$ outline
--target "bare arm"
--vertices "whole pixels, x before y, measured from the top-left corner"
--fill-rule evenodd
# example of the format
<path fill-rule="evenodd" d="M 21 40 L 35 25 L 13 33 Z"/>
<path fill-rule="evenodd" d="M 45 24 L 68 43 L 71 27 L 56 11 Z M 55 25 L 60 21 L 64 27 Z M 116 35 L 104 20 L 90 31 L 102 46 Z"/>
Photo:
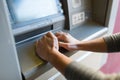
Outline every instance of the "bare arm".
<path fill-rule="evenodd" d="M 105 42 L 104 38 L 98 38 L 93 40 L 85 41 L 81 41 L 77 40 L 74 38 L 69 34 L 63 32 L 59 32 L 57 33 L 56 34 L 56 35 L 60 42 L 59 43 L 60 46 L 66 49 L 71 51 L 72 50 L 82 50 L 87 51 L 102 52 L 106 52 L 107 50 L 107 46 Z"/>
<path fill-rule="evenodd" d="M 101 52 L 116 52 L 120 51 L 120 33 L 115 34 L 113 35 L 100 38 L 95 39 L 93 40 L 85 41 L 81 41 L 77 40 L 74 38 L 69 34 L 63 32 L 60 32 L 56 33 L 56 35 L 58 38 L 60 42 L 59 43 L 60 46 L 63 47 L 68 50 L 82 50 L 86 51 Z"/>
<path fill-rule="evenodd" d="M 88 41 L 82 41 L 79 43 L 75 45 L 78 47 L 78 50 L 93 51 L 94 52 L 107 52 L 107 46 L 103 38 L 100 38 L 96 39 Z"/>

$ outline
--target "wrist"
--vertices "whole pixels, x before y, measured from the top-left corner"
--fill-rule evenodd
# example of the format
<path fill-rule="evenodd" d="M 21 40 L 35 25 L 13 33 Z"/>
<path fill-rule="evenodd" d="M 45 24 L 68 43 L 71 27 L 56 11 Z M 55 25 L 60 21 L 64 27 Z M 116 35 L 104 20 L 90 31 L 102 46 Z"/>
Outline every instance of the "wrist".
<path fill-rule="evenodd" d="M 59 50 L 53 50 L 51 54 L 53 54 L 49 56 L 49 62 L 57 69 L 64 75 L 65 68 L 68 67 L 66 66 L 72 62 L 72 59 L 71 59 L 58 51 Z"/>
<path fill-rule="evenodd" d="M 79 50 L 80 46 L 79 47 L 80 43 L 74 43 L 76 44 L 72 44 L 68 46 L 69 50 Z"/>
<path fill-rule="evenodd" d="M 48 60 L 47 61 L 51 63 L 52 61 L 56 59 L 57 54 L 59 54 L 59 51 L 58 50 L 53 48 L 53 49 L 49 51 Z"/>
<path fill-rule="evenodd" d="M 58 62 L 66 62 L 64 63 L 68 64 L 73 60 L 71 59 L 58 51 L 59 50 L 54 50 L 52 53 L 52 55 L 50 55 L 49 60 L 50 63 L 57 63 L 58 65 Z"/>
<path fill-rule="evenodd" d="M 85 42 L 81 41 L 81 42 L 77 44 L 78 50 L 86 50 L 86 46 L 87 47 Z M 89 46 L 89 48 L 90 48 L 90 47 Z"/>

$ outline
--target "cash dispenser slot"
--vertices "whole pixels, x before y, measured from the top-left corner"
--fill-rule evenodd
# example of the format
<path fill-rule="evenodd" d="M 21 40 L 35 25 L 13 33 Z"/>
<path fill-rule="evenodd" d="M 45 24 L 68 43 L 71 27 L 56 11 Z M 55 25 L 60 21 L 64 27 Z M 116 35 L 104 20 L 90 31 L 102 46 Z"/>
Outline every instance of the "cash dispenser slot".
<path fill-rule="evenodd" d="M 49 31 L 52 30 L 53 30 L 53 26 L 51 24 L 50 26 L 46 26 L 32 31 L 18 35 L 15 36 L 15 41 L 16 43 L 20 43 L 31 39 L 35 37 L 36 36 L 38 36 L 44 34 L 44 33 Z"/>

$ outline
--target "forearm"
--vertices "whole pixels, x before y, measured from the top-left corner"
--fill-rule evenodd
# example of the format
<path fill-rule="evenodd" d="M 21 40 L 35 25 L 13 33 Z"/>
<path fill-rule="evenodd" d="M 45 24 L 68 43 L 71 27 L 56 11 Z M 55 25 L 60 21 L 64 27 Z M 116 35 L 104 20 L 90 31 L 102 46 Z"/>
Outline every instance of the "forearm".
<path fill-rule="evenodd" d="M 60 53 L 60 52 L 56 50 L 54 51 L 53 51 L 51 56 L 50 57 L 49 62 L 58 70 L 64 75 L 64 73 L 66 66 L 72 62 L 72 60 L 66 56 Z"/>
<path fill-rule="evenodd" d="M 103 38 L 100 38 L 96 39 L 88 41 L 81 41 L 80 43 L 76 44 L 78 50 L 90 51 L 97 52 L 107 52 L 107 46 Z"/>
<path fill-rule="evenodd" d="M 77 46 L 78 46 L 78 49 L 83 50 L 93 51 L 102 52 L 116 52 L 120 51 L 120 33 L 116 34 L 114 34 L 110 36 L 102 37 L 104 38 L 99 38 L 97 39 L 84 42 L 80 42 Z"/>

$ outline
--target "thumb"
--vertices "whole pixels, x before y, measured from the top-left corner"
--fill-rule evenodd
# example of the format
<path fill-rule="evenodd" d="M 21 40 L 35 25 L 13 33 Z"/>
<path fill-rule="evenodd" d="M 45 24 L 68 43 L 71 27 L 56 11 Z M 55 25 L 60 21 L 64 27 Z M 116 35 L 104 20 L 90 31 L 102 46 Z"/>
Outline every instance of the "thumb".
<path fill-rule="evenodd" d="M 67 49 L 68 45 L 68 44 L 63 42 L 59 42 L 59 46 L 64 48 Z"/>
<path fill-rule="evenodd" d="M 68 43 L 60 42 L 59 41 L 59 46 L 64 48 L 70 51 L 74 50 L 78 50 L 78 49 L 77 45 Z"/>

